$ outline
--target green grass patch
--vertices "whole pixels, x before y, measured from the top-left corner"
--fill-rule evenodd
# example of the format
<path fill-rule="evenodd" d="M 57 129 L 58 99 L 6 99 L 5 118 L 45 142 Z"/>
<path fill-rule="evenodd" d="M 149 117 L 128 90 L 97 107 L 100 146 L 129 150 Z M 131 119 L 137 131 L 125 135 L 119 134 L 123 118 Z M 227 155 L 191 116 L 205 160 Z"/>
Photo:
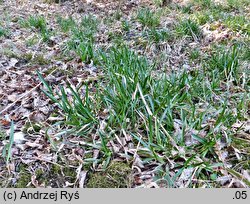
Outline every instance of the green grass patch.
<path fill-rule="evenodd" d="M 243 9 L 249 6 L 250 4 L 250 2 L 247 0 L 227 0 L 227 2 L 226 7 L 232 10 L 241 9 Z"/>
<path fill-rule="evenodd" d="M 33 28 L 40 30 L 40 31 L 45 30 L 46 30 L 47 26 L 47 25 L 46 21 L 44 17 L 39 15 L 35 15 L 33 16 L 29 16 L 28 19 L 24 20 L 25 19 L 20 19 L 19 22 L 22 27 Z"/>
<path fill-rule="evenodd" d="M 203 25 L 209 22 L 211 22 L 211 14 L 208 10 L 208 12 L 201 11 L 203 12 L 197 12 L 194 14 L 193 15 L 194 20 L 200 25 Z"/>
<path fill-rule="evenodd" d="M 160 25 L 160 16 L 157 12 L 153 11 L 152 11 L 148 8 L 140 8 L 137 12 L 137 14 L 136 19 L 143 25 L 141 26 L 148 27 L 156 27 Z"/>
<path fill-rule="evenodd" d="M 122 23 L 122 27 L 123 31 L 128 32 L 130 31 L 131 27 L 130 22 L 126 20 L 123 20 Z"/>
<path fill-rule="evenodd" d="M 230 50 L 222 52 L 216 52 L 213 54 L 209 64 L 210 64 L 210 68 L 214 70 L 216 70 L 219 72 L 216 74 L 220 74 L 222 78 L 226 79 L 227 80 L 232 80 L 236 82 L 239 82 L 239 75 L 240 71 L 239 62 L 239 49 L 235 44 Z"/>
<path fill-rule="evenodd" d="M 233 46 L 229 49 L 223 48 L 216 48 L 204 58 L 200 48 L 189 51 L 187 56 L 191 61 L 199 63 L 199 69 L 187 69 L 183 67 L 177 71 L 173 70 L 165 74 L 156 72 L 157 63 L 155 58 L 149 59 L 139 54 L 134 46 L 126 45 L 124 33 L 132 36 L 134 41 L 138 43 L 141 39 L 148 43 L 159 43 L 167 41 L 172 37 L 171 32 L 160 27 L 160 17 L 158 12 L 151 11 L 147 8 L 140 8 L 135 18 L 143 27 L 141 35 L 132 33 L 133 24 L 126 20 L 121 20 L 121 31 L 111 31 L 108 35 L 109 39 L 112 44 L 105 49 L 98 46 L 95 38 L 98 31 L 98 19 L 92 16 L 84 16 L 79 24 L 71 19 L 59 19 L 58 23 L 62 31 L 70 34 L 70 39 L 65 45 L 65 52 L 75 53 L 84 63 L 92 64 L 101 70 L 103 74 L 101 79 L 77 88 L 69 84 L 64 87 L 49 84 L 39 72 L 38 75 L 44 86 L 44 92 L 63 114 L 64 120 L 51 125 L 51 127 L 59 127 L 57 136 L 73 136 L 84 137 L 84 146 L 89 154 L 83 159 L 84 167 L 89 168 L 91 164 L 98 164 L 104 171 L 91 173 L 87 185 L 89 187 L 129 187 L 127 176 L 131 171 L 130 167 L 125 164 L 118 163 L 127 173 L 121 176 L 122 170 L 111 170 L 113 165 L 112 158 L 116 156 L 110 146 L 110 142 L 119 143 L 117 138 L 129 135 L 133 146 L 138 146 L 137 156 L 141 159 L 142 164 L 154 163 L 156 175 L 155 181 L 164 179 L 169 187 L 176 187 L 176 183 L 184 171 L 195 169 L 192 176 L 198 180 L 209 180 L 208 187 L 217 185 L 216 180 L 221 174 L 216 168 L 224 168 L 223 163 L 218 156 L 216 149 L 221 140 L 226 140 L 227 145 L 231 145 L 232 132 L 231 127 L 238 120 L 246 120 L 247 115 L 249 96 L 245 93 L 249 86 L 249 81 L 246 77 L 247 73 L 242 68 L 241 59 L 248 59 L 237 45 Z M 199 26 L 225 15 L 218 7 L 210 16 L 210 11 L 194 13 L 190 18 L 181 20 L 175 27 L 174 32 L 180 37 L 187 37 L 197 41 L 203 36 Z M 198 2 L 203 9 L 210 7 L 211 1 Z M 100 149 L 99 158 L 94 158 L 92 153 L 94 149 Z M 169 158 L 173 163 L 175 172 L 169 172 Z M 134 160 L 134 155 L 126 154 L 126 158 L 129 162 Z M 188 187 L 199 186 L 191 181 Z M 244 47 L 244 53 L 248 53 L 248 49 Z M 91 92 L 90 87 L 94 87 L 95 91 Z M 240 87 L 241 92 L 234 91 Z M 244 21 L 240 19 L 239 24 Z M 35 29 L 40 29 L 38 25 Z"/>
<path fill-rule="evenodd" d="M 94 32 L 97 30 L 98 26 L 98 19 L 95 17 L 91 15 L 87 15 L 83 17 L 80 24 L 81 27 L 86 30 L 90 30 Z"/>
<path fill-rule="evenodd" d="M 8 29 L 6 29 L 0 25 L 0 37 L 6 37 L 10 34 L 9 33 Z"/>
<path fill-rule="evenodd" d="M 182 20 L 177 24 L 175 28 L 175 32 L 176 32 L 178 36 L 183 37 L 192 37 L 194 39 L 198 39 L 200 38 L 202 33 L 201 34 L 201 29 L 200 29 L 198 24 L 195 22 L 189 19 L 185 20 Z"/>
<path fill-rule="evenodd" d="M 92 107 L 93 103 L 89 97 L 88 93 L 88 87 L 86 87 L 85 97 L 83 101 L 82 98 L 76 89 L 69 85 L 67 87 L 70 91 L 72 95 L 72 97 L 69 96 L 66 92 L 65 88 L 61 86 L 59 91 L 54 92 L 51 86 L 45 81 L 40 73 L 38 73 L 39 78 L 43 83 L 43 84 L 46 88 L 47 89 L 43 91 L 53 102 L 57 104 L 60 109 L 64 111 L 65 115 L 65 124 L 69 127 L 67 131 L 68 133 L 81 130 L 82 133 L 88 132 L 90 130 L 94 127 L 97 121 L 94 111 L 96 109 Z"/>
<path fill-rule="evenodd" d="M 66 33 L 70 31 L 70 30 L 76 26 L 76 23 L 72 17 L 66 18 L 64 18 L 60 16 L 57 17 L 57 22 L 59 25 L 61 30 Z"/>
<path fill-rule="evenodd" d="M 19 20 L 19 24 L 23 27 L 37 30 L 40 34 L 44 42 L 45 42 L 49 41 L 50 35 L 51 37 L 51 32 L 49 28 L 47 27 L 47 23 L 45 17 L 40 15 L 32 15 L 34 16 L 30 16 L 25 20 L 26 19 L 21 19 Z"/>
<path fill-rule="evenodd" d="M 160 43 L 158 42 L 168 41 L 171 37 L 170 31 L 166 29 L 159 29 L 154 28 L 144 31 L 143 36 L 147 39 L 154 43 Z"/>
<path fill-rule="evenodd" d="M 195 49 L 191 50 L 191 52 L 189 54 L 189 58 L 193 61 L 199 59 L 201 57 L 199 49 Z"/>
<path fill-rule="evenodd" d="M 70 33 L 71 33 L 71 39 L 65 44 L 64 48 L 65 56 L 67 55 L 69 51 L 74 51 L 80 58 L 83 62 L 87 63 L 91 63 L 92 60 L 94 63 L 98 63 L 98 60 L 96 56 L 97 55 L 97 51 L 94 42 L 95 44 L 95 34 L 97 31 L 98 26 L 98 22 L 96 18 L 92 16 L 84 16 L 79 24 L 76 24 L 74 27 L 72 23 L 72 25 Z"/>
<path fill-rule="evenodd" d="M 250 35 L 250 19 L 245 16 L 239 15 L 230 15 L 226 17 L 225 17 L 223 21 L 227 27 L 228 27 L 234 31 L 246 33 L 248 35 Z"/>
<path fill-rule="evenodd" d="M 192 3 L 197 6 L 198 6 L 203 9 L 207 9 L 213 7 L 214 3 L 213 5 L 214 2 L 211 0 L 193 0 Z"/>

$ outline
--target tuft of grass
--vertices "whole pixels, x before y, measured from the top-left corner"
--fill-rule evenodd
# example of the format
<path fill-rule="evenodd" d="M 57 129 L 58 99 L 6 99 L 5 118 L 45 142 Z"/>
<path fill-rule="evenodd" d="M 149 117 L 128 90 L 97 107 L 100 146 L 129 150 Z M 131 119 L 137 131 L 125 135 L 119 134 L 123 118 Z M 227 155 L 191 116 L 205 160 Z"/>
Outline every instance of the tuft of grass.
<path fill-rule="evenodd" d="M 194 39 L 199 39 L 197 38 L 201 37 L 201 29 L 200 29 L 198 24 L 195 22 L 189 19 L 185 20 L 183 20 L 178 23 L 175 28 L 175 30 L 178 36 L 184 37 L 185 36 L 192 37 Z"/>
<path fill-rule="evenodd" d="M 66 44 L 64 49 L 66 53 L 66 56 L 68 51 L 73 51 L 79 56 L 82 61 L 86 63 L 90 63 L 93 61 L 94 63 L 98 63 L 98 59 L 96 58 L 97 52 L 97 51 L 94 44 L 95 40 L 94 36 L 97 31 L 98 25 L 97 19 L 94 17 L 90 15 L 83 17 L 79 25 L 77 25 L 71 28 L 71 38 Z"/>
<path fill-rule="evenodd" d="M 225 16 L 224 22 L 226 26 L 227 26 L 234 31 L 238 31 L 248 34 L 246 35 L 250 35 L 250 21 L 247 17 L 240 15 L 238 15 L 234 16 L 230 15 L 226 17 Z"/>
<path fill-rule="evenodd" d="M 124 44 L 124 37 L 122 33 L 120 32 L 109 32 L 108 34 L 109 40 L 113 42 L 114 45 L 119 46 L 123 46 Z"/>
<path fill-rule="evenodd" d="M 39 15 L 35 15 L 33 16 L 28 16 L 30 17 L 26 20 L 20 19 L 19 22 L 21 26 L 28 28 L 35 29 L 39 31 L 44 42 L 47 42 L 49 39 L 51 35 L 51 32 L 47 26 L 47 23 L 45 18 L 44 17 L 44 16 Z"/>
<path fill-rule="evenodd" d="M 5 145 L 5 146 L 2 153 L 3 158 L 5 158 L 7 166 L 9 162 L 12 157 L 12 148 L 14 141 L 14 124 L 12 120 L 11 125 L 9 139 L 9 143 Z"/>
<path fill-rule="evenodd" d="M 157 179 L 167 181 L 167 186 L 176 187 L 178 179 L 186 170 L 195 169 L 192 173 L 193 178 L 215 182 L 217 177 L 222 175 L 215 169 L 224 167 L 217 154 L 217 146 L 226 133 L 230 139 L 232 134 L 230 127 L 239 119 L 245 120 L 248 100 L 246 94 L 239 93 L 235 94 L 224 88 L 225 82 L 235 81 L 238 86 L 241 82 L 241 73 L 239 61 L 239 51 L 236 46 L 224 53 L 216 52 L 212 56 L 204 70 L 180 70 L 161 75 L 155 74 L 155 59 L 148 60 L 145 56 L 141 56 L 136 52 L 125 46 L 122 37 L 116 33 L 112 33 L 113 37 L 117 39 L 117 45 L 101 50 L 95 45 L 95 37 L 98 27 L 94 17 L 86 16 L 81 23 L 68 29 L 72 37 L 67 45 L 67 49 L 76 53 L 86 63 L 93 62 L 101 67 L 104 74 L 103 80 L 97 82 L 96 90 L 94 97 L 90 97 L 88 86 L 83 89 L 77 89 L 69 85 L 58 88 L 48 84 L 39 72 L 38 74 L 45 87 L 44 93 L 61 109 L 66 120 L 59 123 L 63 127 L 59 135 L 69 133 L 79 136 L 85 135 L 87 150 L 101 149 L 100 159 L 95 159 L 90 152 L 83 162 L 90 163 L 99 163 L 106 159 L 102 164 L 107 167 L 113 153 L 110 147 L 110 141 L 116 142 L 121 135 L 130 135 L 133 145 L 138 145 L 137 155 L 144 165 L 154 161 Z M 143 35 L 147 38 L 156 43 L 170 39 L 168 31 L 158 28 L 160 22 L 157 14 L 147 9 L 143 8 L 141 13 L 137 12 L 137 20 L 144 26 Z M 179 36 L 187 36 L 196 39 L 202 36 L 197 22 L 187 19 L 180 22 L 176 27 L 176 31 Z M 110 176 L 107 180 L 106 173 L 94 174 L 89 185 L 96 186 L 103 184 L 98 182 L 105 177 L 104 181 L 110 185 Z M 188 56 L 193 60 L 199 59 L 199 50 L 193 50 Z M 103 127 L 98 117 L 105 109 L 105 116 L 99 117 L 106 123 Z M 175 172 L 169 172 L 170 167 L 169 160 L 178 162 L 173 162 Z M 125 20 L 122 25 L 125 32 L 129 31 L 129 26 Z M 92 141 L 93 132 L 99 136 Z M 199 184 L 193 184 L 190 178 L 190 188 Z M 126 155 L 128 159 L 132 159 L 130 155 Z M 244 88 L 248 86 L 244 81 Z M 205 186 L 216 185 L 210 183 Z M 204 22 L 208 20 L 206 15 Z M 228 146 L 231 141 L 227 141 Z"/>
<path fill-rule="evenodd" d="M 148 8 L 142 8 L 138 10 L 137 13 L 136 19 L 145 27 L 150 27 L 150 28 L 159 26 L 160 22 L 160 17 L 158 13 L 152 11 Z"/>
<path fill-rule="evenodd" d="M 82 19 L 80 25 L 83 29 L 88 30 L 90 30 L 94 32 L 97 31 L 98 26 L 98 22 L 97 18 L 91 15 L 85 15 Z"/>
<path fill-rule="evenodd" d="M 119 126 L 124 128 L 135 124 L 137 119 L 135 111 L 137 106 L 138 100 L 132 98 L 133 93 L 136 89 L 137 83 L 142 83 L 144 88 L 147 82 L 149 71 L 151 67 L 145 58 L 139 56 L 125 47 L 121 47 L 119 48 L 112 48 L 109 53 L 102 53 L 101 62 L 103 66 L 107 72 L 107 76 L 110 80 L 107 86 L 104 91 L 102 98 L 102 100 L 107 108 L 108 107 L 112 109 L 112 113 L 109 119 L 109 123 L 112 127 Z M 126 122 L 127 117 L 131 121 Z"/>
<path fill-rule="evenodd" d="M 57 18 L 57 22 L 59 25 L 62 31 L 65 33 L 69 32 L 70 30 L 76 26 L 76 23 L 72 17 L 66 18 L 64 18 L 60 16 L 58 17 Z"/>
<path fill-rule="evenodd" d="M 158 7 L 161 7 L 163 3 L 163 0 L 153 0 L 154 5 Z"/>
<path fill-rule="evenodd" d="M 39 42 L 39 37 L 38 36 L 34 36 L 34 37 L 27 39 L 25 43 L 28 47 L 32 47 L 33 46 Z"/>
<path fill-rule="evenodd" d="M 200 56 L 200 51 L 197 49 L 195 49 L 191 51 L 189 56 L 191 60 L 195 60 L 199 58 Z"/>
<path fill-rule="evenodd" d="M 154 28 L 150 29 L 144 32 L 144 36 L 150 40 L 151 41 L 155 43 L 160 43 L 158 42 L 166 41 L 170 39 L 170 31 L 166 29 L 159 29 Z"/>
<path fill-rule="evenodd" d="M 219 74 L 228 81 L 232 80 L 238 83 L 239 81 L 239 71 L 240 73 L 239 66 L 239 49 L 237 45 L 234 45 L 230 50 L 222 52 L 217 52 L 213 54 L 211 59 L 209 63 L 211 69 L 216 70 L 219 72 L 216 74 Z"/>
<path fill-rule="evenodd" d="M 214 5 L 212 0 L 193 0 L 193 3 L 197 6 L 202 7 L 200 8 L 205 9 L 212 8 Z"/>
<path fill-rule="evenodd" d="M 77 54 L 83 62 L 87 63 L 91 63 L 91 61 L 97 62 L 95 56 L 95 50 L 93 42 L 90 40 L 86 40 L 85 42 L 81 42 L 76 46 L 75 50 Z M 73 45 L 75 44 L 71 45 L 71 46 L 75 46 Z"/>
<path fill-rule="evenodd" d="M 39 30 L 42 31 L 42 30 L 46 30 L 47 26 L 47 25 L 46 21 L 44 17 L 39 15 L 36 15 L 32 16 L 28 16 L 30 17 L 26 20 L 21 19 L 19 22 L 21 26 L 25 27 L 34 28 Z"/>
<path fill-rule="evenodd" d="M 99 52 L 100 64 L 104 69 L 105 77 L 98 88 L 96 97 L 99 109 L 94 102 L 90 109 L 86 99 L 81 99 L 80 92 L 69 87 L 74 96 L 72 101 L 61 86 L 60 93 L 54 94 L 51 87 L 40 77 L 47 89 L 44 93 L 65 112 L 66 123 L 79 128 L 91 124 L 93 130 L 96 122 L 93 110 L 107 110 L 108 114 L 105 120 L 106 126 L 97 132 L 100 137 L 99 145 L 95 140 L 90 146 L 100 149 L 107 165 L 111 157 L 112 153 L 108 146 L 108 141 L 115 141 L 118 135 L 127 134 L 131 135 L 134 144 L 139 144 L 137 155 L 141 158 L 143 163 L 154 162 L 157 167 L 156 171 L 157 179 L 167 181 L 167 186 L 176 187 L 176 183 L 184 171 L 188 169 L 196 169 L 192 174 L 196 179 L 216 181 L 217 177 L 222 176 L 215 168 L 224 168 L 223 164 L 218 158 L 216 151 L 217 144 L 223 136 L 225 129 L 228 131 L 227 135 L 231 134 L 229 129 L 236 120 L 245 117 L 241 110 L 246 110 L 247 105 L 243 102 L 237 106 L 237 100 L 228 102 L 228 95 L 220 86 L 225 77 L 225 68 L 228 76 L 233 76 L 237 71 L 238 52 L 236 47 L 222 57 L 218 57 L 216 63 L 209 64 L 209 73 L 203 73 L 198 70 L 173 72 L 167 75 L 157 76 L 153 75 L 154 64 L 149 63 L 145 57 L 140 56 L 126 47 L 113 47 L 105 52 Z M 95 174 L 90 180 L 89 185 L 93 187 L 111 185 L 110 181 L 105 174 Z M 177 171 L 173 174 L 168 173 L 168 158 L 184 162 L 174 164 Z M 212 128 L 204 128 L 205 124 L 212 122 Z M 87 139 L 91 131 L 85 130 L 84 134 Z M 86 158 L 90 162 L 101 162 L 91 158 Z M 86 107 L 93 117 L 89 117 L 86 113 Z M 86 125 L 82 118 L 88 116 Z M 176 122 L 180 126 L 178 132 L 176 128 Z M 244 101 L 244 97 L 240 95 L 234 97 L 239 97 Z M 190 182 L 190 187 L 197 185 Z M 237 115 L 232 107 L 236 107 Z M 78 122 L 69 123 L 73 119 Z M 166 169 L 161 168 L 164 164 Z M 84 105 L 80 105 L 82 100 Z"/>
<path fill-rule="evenodd" d="M 226 8 L 227 7 L 231 10 L 237 10 L 241 9 L 245 7 L 248 7 L 250 4 L 250 2 L 247 0 L 227 0 L 226 4 Z"/>
<path fill-rule="evenodd" d="M 200 25 L 203 25 L 211 21 L 211 13 L 209 12 L 197 12 L 194 14 L 194 18 L 196 22 Z"/>
<path fill-rule="evenodd" d="M 70 85 L 68 85 L 67 89 L 69 90 L 69 94 L 64 87 L 60 86 L 60 91 L 56 91 L 54 92 L 52 88 L 45 80 L 42 75 L 38 72 L 37 73 L 39 78 L 42 82 L 46 89 L 42 91 L 52 100 L 50 101 L 54 102 L 65 114 L 65 124 L 67 124 L 69 128 L 70 127 L 67 131 L 68 132 L 72 132 L 79 131 L 79 129 L 82 134 L 84 134 L 89 131 L 94 127 L 97 122 L 94 111 L 95 109 L 91 106 L 93 106 L 93 103 L 89 97 L 89 92 L 87 86 L 84 95 L 84 99 L 83 99 L 78 91 Z"/>
<path fill-rule="evenodd" d="M 9 35 L 9 31 L 0 25 L 0 37 L 7 37 Z"/>
<path fill-rule="evenodd" d="M 193 7 L 192 9 L 193 5 L 191 4 L 187 4 L 189 5 L 181 6 L 180 9 L 183 13 L 189 14 L 193 13 Z"/>
<path fill-rule="evenodd" d="M 130 23 L 128 22 L 130 21 L 124 20 L 122 22 L 122 28 L 125 32 L 129 32 L 131 27 Z"/>

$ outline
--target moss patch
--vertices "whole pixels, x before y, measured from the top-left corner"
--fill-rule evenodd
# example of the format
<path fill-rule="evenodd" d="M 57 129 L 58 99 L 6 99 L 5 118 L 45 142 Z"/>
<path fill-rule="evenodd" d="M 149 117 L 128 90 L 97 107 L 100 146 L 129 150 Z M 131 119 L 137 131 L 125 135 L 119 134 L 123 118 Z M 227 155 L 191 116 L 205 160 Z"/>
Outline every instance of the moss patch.
<path fill-rule="evenodd" d="M 74 169 L 67 167 L 62 168 L 56 165 L 52 165 L 52 166 L 46 177 L 48 177 L 50 181 L 50 183 L 49 181 L 51 187 L 62 187 L 64 186 L 66 181 L 70 183 L 74 183 L 77 175 L 75 169 Z"/>
<path fill-rule="evenodd" d="M 15 188 L 22 188 L 33 187 L 31 186 L 27 186 L 31 180 L 31 173 L 27 170 L 28 168 L 28 166 L 23 164 L 20 164 L 19 169 L 19 173 L 17 178 L 17 182 L 14 185 Z"/>
<path fill-rule="evenodd" d="M 46 65 L 50 63 L 50 60 L 46 59 L 42 54 L 39 54 L 35 56 L 33 60 L 34 63 L 41 65 Z"/>
<path fill-rule="evenodd" d="M 100 172 L 92 173 L 89 178 L 87 185 L 88 188 L 129 188 L 131 187 L 132 179 L 132 169 L 128 166 L 130 165 L 120 162 L 112 162 L 110 166 L 107 168 L 105 172 Z"/>
<path fill-rule="evenodd" d="M 51 165 L 51 169 L 43 168 L 45 167 L 38 168 L 32 173 L 28 171 L 28 165 L 22 164 L 21 163 L 17 169 L 18 173 L 19 172 L 17 177 L 16 178 L 16 182 L 13 184 L 8 185 L 8 187 L 23 188 L 27 188 L 35 187 L 32 185 L 27 186 L 31 181 L 31 176 L 34 174 L 38 183 L 38 185 L 42 185 L 46 187 L 54 187 L 52 188 L 64 187 L 66 181 L 70 183 L 74 182 L 76 178 L 76 174 L 75 169 L 74 169 L 67 167 L 61 168 L 60 166 L 56 165 Z"/>

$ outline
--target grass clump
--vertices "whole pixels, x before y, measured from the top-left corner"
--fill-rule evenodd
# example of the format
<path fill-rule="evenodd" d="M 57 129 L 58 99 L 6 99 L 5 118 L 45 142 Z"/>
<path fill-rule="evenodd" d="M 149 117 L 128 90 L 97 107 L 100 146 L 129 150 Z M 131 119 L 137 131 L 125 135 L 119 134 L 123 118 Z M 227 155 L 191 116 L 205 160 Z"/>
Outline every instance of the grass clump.
<path fill-rule="evenodd" d="M 223 53 L 217 53 L 213 54 L 209 64 L 210 64 L 210 68 L 211 68 L 218 71 L 217 75 L 218 74 L 220 74 L 222 78 L 224 78 L 228 81 L 232 80 L 236 82 L 239 82 L 239 49 L 236 44 L 230 50 L 222 52 Z"/>
<path fill-rule="evenodd" d="M 157 43 L 163 42 L 164 41 L 168 41 L 170 38 L 170 34 L 169 30 L 165 29 L 157 29 L 153 28 L 144 32 L 144 36 L 152 42 Z"/>
<path fill-rule="evenodd" d="M 185 20 L 183 20 L 179 22 L 180 23 L 176 25 L 175 30 L 178 36 L 182 37 L 186 36 L 188 37 L 192 37 L 194 39 L 199 39 L 197 38 L 201 37 L 201 31 L 198 24 L 195 22 L 189 19 Z"/>
<path fill-rule="evenodd" d="M 97 18 L 91 15 L 85 15 L 82 19 L 80 25 L 83 29 L 87 30 L 91 30 L 93 32 L 97 31 L 98 26 L 98 22 Z"/>
<path fill-rule="evenodd" d="M 61 30 L 65 33 L 69 32 L 70 30 L 76 26 L 76 23 L 72 17 L 66 18 L 64 18 L 60 16 L 58 17 L 57 18 L 57 22 L 59 25 Z"/>
<path fill-rule="evenodd" d="M 250 2 L 247 0 L 227 0 L 226 4 L 227 3 L 225 7 L 230 9 L 231 10 L 237 10 L 241 9 L 245 7 L 248 7 L 250 4 Z"/>
<path fill-rule="evenodd" d="M 193 13 L 193 5 L 191 4 L 187 4 L 189 5 L 181 6 L 180 5 L 180 9 L 183 13 L 187 14 L 189 14 Z"/>
<path fill-rule="evenodd" d="M 130 21 L 124 20 L 122 22 L 122 27 L 123 31 L 128 32 L 130 31 L 131 27 L 130 23 L 128 22 Z"/>
<path fill-rule="evenodd" d="M 31 47 L 35 45 L 39 42 L 39 36 L 34 36 L 34 37 L 27 39 L 26 42 L 25 42 L 28 47 Z"/>
<path fill-rule="evenodd" d="M 28 28 L 35 29 L 39 31 L 44 42 L 47 42 L 49 39 L 51 35 L 51 32 L 47 26 L 47 23 L 45 18 L 44 17 L 44 16 L 39 15 L 35 15 L 33 16 L 28 16 L 30 17 L 26 20 L 21 19 L 19 22 L 21 26 Z"/>
<path fill-rule="evenodd" d="M 94 36 L 97 31 L 98 25 L 97 19 L 94 17 L 90 15 L 83 17 L 79 25 L 72 26 L 71 31 L 71 38 L 66 44 L 64 50 L 65 50 L 65 54 L 66 56 L 69 51 L 74 51 L 80 58 L 82 61 L 88 64 L 92 62 L 92 60 L 95 64 L 98 63 L 97 55 L 97 51 L 95 45 L 94 46 L 95 38 Z"/>
<path fill-rule="evenodd" d="M 95 115 L 94 110 L 96 109 L 92 108 L 93 102 L 90 98 L 88 88 L 87 86 L 84 94 L 85 96 L 83 100 L 79 93 L 76 89 L 69 85 L 67 87 L 70 91 L 70 95 L 71 93 L 72 97 L 66 92 L 65 88 L 61 86 L 60 88 L 60 92 L 58 91 L 53 91 L 51 86 L 47 83 L 39 72 L 38 73 L 39 78 L 43 83 L 43 84 L 46 88 L 47 89 L 43 91 L 53 102 L 57 104 L 60 109 L 64 111 L 65 115 L 65 124 L 69 127 L 67 131 L 65 131 L 69 133 L 73 131 L 80 130 L 81 134 L 85 135 L 86 131 L 87 132 L 93 128 L 97 121 Z"/>
<path fill-rule="evenodd" d="M 0 25 L 0 37 L 7 37 L 9 35 L 9 31 Z"/>
<path fill-rule="evenodd" d="M 209 12 L 197 12 L 193 15 L 195 20 L 199 25 L 203 25 L 211 21 L 211 13 Z"/>
<path fill-rule="evenodd" d="M 148 8 L 142 8 L 138 10 L 137 13 L 136 19 L 144 26 L 142 27 L 150 27 L 150 28 L 159 26 L 160 22 L 160 18 L 159 14 L 156 13 L 152 11 Z"/>
<path fill-rule="evenodd" d="M 225 25 L 234 31 L 240 31 L 247 34 L 248 35 L 250 35 L 250 19 L 247 18 L 247 17 L 239 15 L 237 16 L 228 15 L 230 16 L 227 16 L 224 20 Z"/>
<path fill-rule="evenodd" d="M 195 49 L 191 50 L 191 51 L 189 55 L 189 58 L 193 61 L 197 59 L 199 59 L 200 55 L 200 51 L 198 49 Z"/>
<path fill-rule="evenodd" d="M 12 120 L 11 124 L 9 138 L 9 142 L 4 146 L 2 154 L 2 157 L 5 158 L 6 164 L 10 164 L 9 163 L 12 158 L 12 147 L 14 143 L 14 124 Z"/>
<path fill-rule="evenodd" d="M 20 20 L 20 25 L 24 27 L 30 28 L 34 28 L 40 30 L 40 31 L 45 30 L 46 30 L 47 25 L 46 21 L 44 17 L 39 15 L 35 15 L 33 16 L 28 16 L 30 17 L 26 20 Z"/>
<path fill-rule="evenodd" d="M 212 0 L 193 0 L 194 5 L 201 7 L 203 9 L 205 9 L 212 8 L 214 5 Z"/>
<path fill-rule="evenodd" d="M 132 171 L 130 167 L 126 164 L 121 162 L 112 162 L 107 169 L 103 172 L 97 172 L 90 174 L 87 184 L 88 189 L 89 188 L 129 188 L 131 187 L 132 179 L 132 174 L 131 176 Z"/>
<path fill-rule="evenodd" d="M 153 0 L 154 5 L 158 6 L 156 7 L 161 7 L 163 3 L 163 0 Z"/>
<path fill-rule="evenodd" d="M 112 109 L 113 114 L 111 114 L 109 118 L 109 122 L 111 126 L 126 127 L 130 125 L 134 126 L 137 120 L 135 112 L 138 103 L 138 99 L 133 99 L 132 96 L 138 83 L 140 83 L 144 89 L 147 84 L 150 69 L 152 68 L 148 63 L 146 59 L 138 56 L 135 52 L 129 50 L 129 49 L 125 47 L 123 48 L 112 48 L 109 53 L 102 55 L 102 63 L 105 68 L 107 72 L 107 76 L 110 80 L 104 91 L 104 95 L 102 96 L 102 100 L 106 106 Z M 126 122 L 126 118 L 130 118 L 130 123 Z"/>

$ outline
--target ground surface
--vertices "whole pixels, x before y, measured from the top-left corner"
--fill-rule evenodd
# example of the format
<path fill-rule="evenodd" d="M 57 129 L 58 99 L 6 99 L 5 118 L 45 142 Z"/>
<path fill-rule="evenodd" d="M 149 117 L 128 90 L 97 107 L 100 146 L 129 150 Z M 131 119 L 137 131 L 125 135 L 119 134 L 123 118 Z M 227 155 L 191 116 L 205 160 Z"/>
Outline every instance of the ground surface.
<path fill-rule="evenodd" d="M 54 1 L 32 0 L 1 0 L 0 5 L 0 187 L 7 187 L 245 187 L 250 187 L 250 118 L 250 89 L 249 73 L 250 67 L 250 5 L 248 0 L 211 1 L 207 0 L 175 1 L 163 7 L 160 0 L 150 1 L 108 1 L 63 1 L 59 4 Z"/>

